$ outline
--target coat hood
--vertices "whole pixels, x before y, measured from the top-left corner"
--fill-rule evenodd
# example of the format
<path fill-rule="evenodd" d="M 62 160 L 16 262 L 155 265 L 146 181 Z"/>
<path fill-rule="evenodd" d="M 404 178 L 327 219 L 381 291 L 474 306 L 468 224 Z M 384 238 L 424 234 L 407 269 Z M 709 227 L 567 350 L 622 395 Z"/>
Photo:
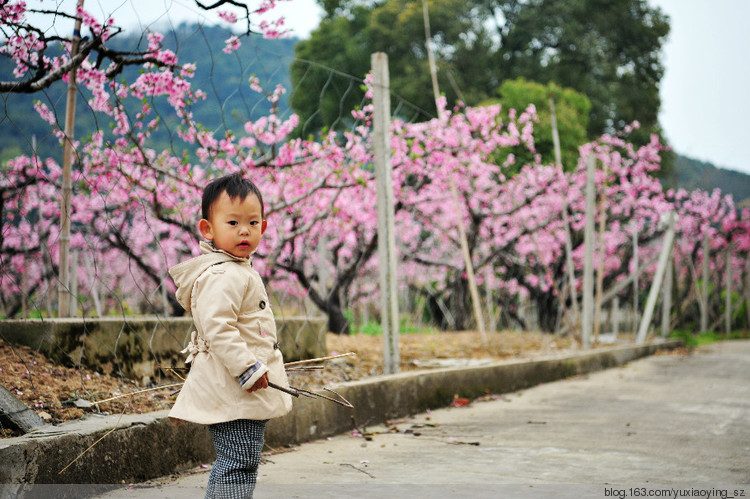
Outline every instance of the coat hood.
<path fill-rule="evenodd" d="M 250 259 L 236 257 L 222 250 L 218 250 L 206 241 L 200 241 L 201 255 L 180 263 L 170 268 L 169 273 L 177 287 L 176 293 L 176 298 L 186 311 L 191 312 L 191 296 L 194 284 L 200 275 L 210 267 L 218 264 L 233 261 L 246 262 Z"/>

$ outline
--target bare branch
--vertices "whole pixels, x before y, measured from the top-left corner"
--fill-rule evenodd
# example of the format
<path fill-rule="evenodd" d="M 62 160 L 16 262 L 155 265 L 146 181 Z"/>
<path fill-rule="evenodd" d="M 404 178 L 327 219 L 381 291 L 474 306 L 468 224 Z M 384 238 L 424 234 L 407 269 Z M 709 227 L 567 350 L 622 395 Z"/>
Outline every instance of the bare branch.
<path fill-rule="evenodd" d="M 251 13 L 249 8 L 245 2 L 240 2 L 236 0 L 218 0 L 210 5 L 206 5 L 199 1 L 200 0 L 195 0 L 195 4 L 202 9 L 207 11 L 216 9 L 224 5 L 231 5 L 239 8 L 245 10 L 245 17 L 247 24 L 246 34 L 250 34 L 252 32 L 251 28 L 250 19 L 250 15 Z"/>

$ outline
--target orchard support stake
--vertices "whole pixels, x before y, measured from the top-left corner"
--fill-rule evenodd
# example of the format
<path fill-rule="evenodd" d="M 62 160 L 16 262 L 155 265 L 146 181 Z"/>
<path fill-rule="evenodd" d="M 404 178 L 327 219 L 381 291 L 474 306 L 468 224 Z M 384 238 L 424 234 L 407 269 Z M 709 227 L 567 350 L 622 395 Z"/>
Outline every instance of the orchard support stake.
<path fill-rule="evenodd" d="M 70 302 L 72 295 L 69 289 L 69 282 L 70 276 L 69 267 L 70 226 L 72 187 L 72 165 L 77 87 L 77 67 L 75 66 L 70 70 L 68 84 L 64 136 L 61 205 L 61 225 L 59 243 L 58 317 L 70 317 Z M 80 42 L 80 33 L 82 22 L 81 18 L 76 12 L 76 19 L 71 46 L 71 60 L 77 55 Z M 84 0 L 78 0 L 77 11 L 83 8 Z"/>
<path fill-rule="evenodd" d="M 489 343 L 481 310 L 480 299 L 475 277 L 473 264 L 470 253 L 466 233 L 464 226 L 461 207 L 456 186 L 451 174 L 450 181 L 450 186 L 451 192 L 456 209 L 456 216 L 458 217 L 457 224 L 463 257 L 474 311 L 475 318 L 482 342 L 483 346 L 487 346 Z"/>
<path fill-rule="evenodd" d="M 633 257 L 634 264 L 633 281 L 633 332 L 637 330 L 638 323 L 639 303 L 639 276 L 638 237 L 638 228 L 634 220 L 633 222 L 633 231 L 632 235 Z"/>
<path fill-rule="evenodd" d="M 562 201 L 561 211 L 565 233 L 566 271 L 568 277 L 571 300 L 571 308 L 573 316 L 574 329 L 580 326 L 580 315 L 578 303 L 578 295 L 576 287 L 575 268 L 572 256 L 572 239 L 568 214 L 568 208 L 567 201 L 568 189 L 566 189 Z M 558 169 L 563 172 L 559 134 L 553 97 L 550 95 L 549 100 L 554 151 L 555 157 L 555 162 Z"/>
<path fill-rule="evenodd" d="M 732 282 L 733 278 L 732 271 L 732 261 L 733 249 L 732 244 L 729 244 L 726 249 L 725 290 L 725 332 L 727 336 L 731 333 L 732 317 Z"/>
<path fill-rule="evenodd" d="M 461 246 L 473 308 L 476 323 L 483 345 L 487 346 L 489 342 L 486 332 L 484 320 L 481 309 L 481 303 L 467 238 L 462 216 L 462 212 L 458 194 L 453 175 L 450 175 L 450 187 L 456 210 L 457 224 Z M 427 0 L 423 0 L 423 17 L 425 29 L 426 45 L 427 50 L 435 103 L 438 116 L 441 112 L 438 104 L 439 90 L 436 66 L 432 46 L 429 18 L 429 14 Z"/>
<path fill-rule="evenodd" d="M 708 300 L 709 289 L 708 285 L 710 277 L 709 273 L 710 269 L 710 264 L 709 260 L 710 254 L 710 240 L 708 231 L 708 227 L 706 227 L 703 234 L 702 249 L 703 253 L 701 290 L 699 302 L 700 306 L 700 322 L 701 332 L 706 332 L 708 329 L 708 306 L 709 298 Z"/>
<path fill-rule="evenodd" d="M 671 327 L 671 319 L 672 297 L 674 281 L 673 262 L 673 252 L 670 252 L 667 264 L 662 300 L 662 316 L 661 337 L 666 339 L 669 334 Z"/>
<path fill-rule="evenodd" d="M 603 290 L 604 268 L 605 253 L 604 248 L 604 233 L 606 226 L 606 202 L 604 194 L 601 195 L 599 206 L 599 228 L 596 240 L 597 240 L 596 248 L 597 256 L 596 281 L 596 291 L 594 319 L 594 341 L 598 342 L 601 325 L 601 315 Z M 606 165 L 603 165 L 604 177 L 606 180 L 608 171 Z M 603 191 L 605 190 L 605 186 L 603 186 Z"/>
<path fill-rule="evenodd" d="M 669 256 L 672 251 L 675 232 L 675 221 L 676 215 L 671 211 L 667 216 L 667 229 L 665 234 L 662 248 L 660 253 L 656 272 L 647 300 L 636 338 L 636 344 L 643 344 L 645 340 L 652 317 L 658 296 L 669 261 Z"/>

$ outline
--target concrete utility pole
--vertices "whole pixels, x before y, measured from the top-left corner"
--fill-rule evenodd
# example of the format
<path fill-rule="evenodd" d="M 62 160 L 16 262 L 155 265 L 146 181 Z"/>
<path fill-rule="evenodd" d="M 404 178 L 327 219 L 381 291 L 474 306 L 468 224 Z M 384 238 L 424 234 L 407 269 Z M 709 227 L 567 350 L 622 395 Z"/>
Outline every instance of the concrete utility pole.
<path fill-rule="evenodd" d="M 587 174 L 585 200 L 584 253 L 583 303 L 582 333 L 583 339 L 583 348 L 586 349 L 590 348 L 590 339 L 593 328 L 594 308 L 593 249 L 595 236 L 594 229 L 595 207 L 595 157 L 593 151 L 587 156 Z"/>
<path fill-rule="evenodd" d="M 371 64 L 373 72 L 373 138 L 374 158 L 377 186 L 378 228 L 378 248 L 380 268 L 381 322 L 384 340 L 384 373 L 389 374 L 398 373 L 400 364 L 399 341 L 399 318 L 397 286 L 395 236 L 394 214 L 395 208 L 391 172 L 390 135 L 390 91 L 387 53 L 378 52 L 371 55 Z"/>
<path fill-rule="evenodd" d="M 77 87 L 77 66 L 70 69 L 67 94 L 63 152 L 62 189 L 61 212 L 61 231 L 59 239 L 59 248 L 58 317 L 70 317 L 70 301 L 74 298 L 70 292 L 69 259 L 72 182 L 72 171 L 73 149 Z M 70 55 L 71 59 L 77 55 L 80 42 L 80 32 L 82 21 L 78 16 L 75 23 Z M 84 0 L 78 0 L 77 9 L 83 9 Z"/>
<path fill-rule="evenodd" d="M 596 270 L 596 291 L 594 319 L 594 340 L 598 342 L 601 325 L 601 314 L 603 289 L 604 267 L 604 262 L 605 256 L 603 240 L 604 231 L 606 227 L 606 215 L 604 194 L 602 196 L 599 205 L 599 228 L 597 238 L 597 248 L 598 266 Z M 604 177 L 606 178 L 608 173 L 607 166 L 603 164 Z"/>

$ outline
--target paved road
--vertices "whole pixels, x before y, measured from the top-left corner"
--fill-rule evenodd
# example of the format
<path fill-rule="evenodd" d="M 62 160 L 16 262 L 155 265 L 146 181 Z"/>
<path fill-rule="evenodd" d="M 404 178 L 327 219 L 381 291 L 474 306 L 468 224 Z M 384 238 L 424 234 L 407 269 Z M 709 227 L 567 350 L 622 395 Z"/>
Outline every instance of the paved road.
<path fill-rule="evenodd" d="M 437 497 L 519 497 L 524 498 L 571 497 L 750 497 L 750 341 L 734 341 L 704 346 L 691 355 L 664 355 L 642 359 L 618 368 L 552 383 L 460 407 L 437 410 L 369 429 L 367 437 L 346 435 L 305 444 L 292 451 L 269 454 L 262 465 L 255 498 L 380 497 L 398 498 Z M 184 475 L 163 479 L 101 496 L 106 498 L 201 497 L 209 470 L 200 468 Z"/>

